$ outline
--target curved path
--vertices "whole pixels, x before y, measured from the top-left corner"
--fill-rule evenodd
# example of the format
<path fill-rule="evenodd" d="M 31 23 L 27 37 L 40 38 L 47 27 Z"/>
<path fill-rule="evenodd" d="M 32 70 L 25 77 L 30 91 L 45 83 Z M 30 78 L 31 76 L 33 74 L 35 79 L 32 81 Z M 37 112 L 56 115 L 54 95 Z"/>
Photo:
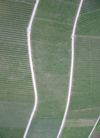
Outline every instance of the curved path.
<path fill-rule="evenodd" d="M 72 37 L 72 51 L 71 66 L 70 75 L 69 86 L 68 95 L 66 107 L 63 119 L 58 133 L 57 138 L 59 138 L 61 134 L 64 127 L 64 126 L 68 112 L 70 101 L 71 95 L 72 85 L 73 77 L 74 63 L 74 43 L 75 37 L 74 39 L 75 35 L 75 34 L 77 23 L 80 13 L 83 2 L 83 0 L 81 0 L 79 5 L 77 13 L 74 24 L 71 39 Z"/>
<path fill-rule="evenodd" d="M 27 134 L 31 124 L 33 118 L 35 114 L 38 102 L 38 97 L 36 85 L 35 74 L 33 68 L 32 56 L 31 47 L 31 41 L 30 37 L 31 33 L 32 23 L 34 19 L 35 15 L 39 2 L 39 0 L 36 0 L 36 2 L 34 6 L 33 10 L 29 23 L 27 30 L 27 42 L 28 46 L 29 60 L 31 72 L 33 85 L 34 91 L 35 101 L 32 112 L 31 114 L 27 125 L 26 128 L 23 138 L 26 138 Z"/>

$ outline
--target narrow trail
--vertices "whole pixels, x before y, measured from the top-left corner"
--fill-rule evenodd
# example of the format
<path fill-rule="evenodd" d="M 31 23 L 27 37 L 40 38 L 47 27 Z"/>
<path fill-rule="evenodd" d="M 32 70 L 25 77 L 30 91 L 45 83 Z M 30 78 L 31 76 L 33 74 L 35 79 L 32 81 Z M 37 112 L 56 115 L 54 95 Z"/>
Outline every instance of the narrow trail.
<path fill-rule="evenodd" d="M 91 137 L 97 125 L 100 120 L 100 116 L 99 116 L 91 132 L 88 138 L 92 138 Z"/>
<path fill-rule="evenodd" d="M 74 64 L 74 46 L 75 34 L 77 23 L 80 13 L 83 2 L 83 0 L 81 0 L 79 5 L 75 20 L 74 24 L 71 39 L 72 37 L 72 51 L 71 64 L 70 75 L 69 86 L 68 95 L 66 107 L 63 119 L 58 133 L 57 138 L 60 138 L 60 136 L 63 130 L 65 123 L 68 112 L 70 101 L 71 96 L 72 84 L 73 78 Z"/>
<path fill-rule="evenodd" d="M 34 6 L 33 10 L 29 23 L 27 30 L 27 42 L 28 46 L 29 60 L 31 72 L 32 78 L 33 87 L 34 91 L 35 101 L 32 112 L 31 114 L 27 125 L 26 128 L 23 138 L 27 138 L 26 137 L 28 133 L 28 131 L 30 127 L 32 120 L 35 114 L 38 102 L 38 97 L 36 84 L 35 75 L 33 68 L 32 56 L 31 45 L 31 37 L 30 39 L 31 33 L 32 23 L 34 19 L 35 15 L 39 2 L 39 0 L 36 0 L 36 2 Z"/>

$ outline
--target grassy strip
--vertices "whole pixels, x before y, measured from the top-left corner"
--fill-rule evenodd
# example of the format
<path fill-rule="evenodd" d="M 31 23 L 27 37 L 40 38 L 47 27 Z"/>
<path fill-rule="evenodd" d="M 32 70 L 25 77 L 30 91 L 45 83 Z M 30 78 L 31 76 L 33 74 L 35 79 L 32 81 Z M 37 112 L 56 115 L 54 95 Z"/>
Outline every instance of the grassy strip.
<path fill-rule="evenodd" d="M 91 131 L 92 127 L 70 127 L 72 128 L 69 127 L 65 127 L 61 136 L 61 138 L 67 138 L 65 137 L 70 138 L 87 138 L 90 131 Z"/>
<path fill-rule="evenodd" d="M 100 78 L 98 74 L 100 69 L 100 67 L 98 63 L 98 59 L 100 58 L 99 52 L 99 48 L 100 40 L 95 38 L 96 39 L 86 38 L 76 38 L 75 47 L 75 53 L 76 51 L 75 58 L 75 64 L 74 75 L 73 88 L 72 92 L 71 101 L 70 110 L 76 110 L 88 108 L 92 108 L 99 107 L 99 96 L 100 98 L 99 89 L 99 82 Z M 95 44 L 95 48 L 94 46 Z"/>
<path fill-rule="evenodd" d="M 92 138 L 99 138 L 100 136 L 100 119 L 91 137 Z"/>
<path fill-rule="evenodd" d="M 54 0 L 48 1 L 49 0 L 46 1 L 40 1 L 38 10 L 37 11 L 36 17 L 33 24 L 31 40 L 32 40 L 33 59 L 34 65 L 34 71 L 35 69 L 36 78 L 38 93 L 39 100 L 38 109 L 35 116 L 34 120 L 32 122 L 28 135 L 28 137 L 40 137 L 38 138 L 46 137 L 50 138 L 51 137 L 56 137 L 57 134 L 59 129 L 60 124 L 62 120 L 65 108 L 67 96 L 69 77 L 71 57 L 71 39 L 70 37 L 72 29 L 72 25 L 70 25 L 66 24 L 65 17 L 71 21 L 73 16 L 74 19 L 74 12 L 77 9 L 73 9 L 73 12 L 69 13 L 73 15 L 72 16 L 67 16 L 67 5 L 70 9 L 70 4 L 66 2 L 65 6 L 63 2 L 64 1 L 52 1 Z M 63 19 L 56 16 L 62 16 L 62 12 L 63 13 Z M 65 11 L 66 8 L 66 13 Z"/>
<path fill-rule="evenodd" d="M 76 38 L 75 41 L 75 60 L 74 73 L 73 86 L 71 100 L 70 107 L 69 111 L 68 118 L 75 119 L 75 118 L 78 119 L 89 118 L 91 119 L 95 117 L 96 119 L 100 113 L 99 107 L 100 103 L 99 101 L 100 97 L 100 95 L 99 91 L 100 87 L 99 83 L 100 81 L 100 77 L 98 74 L 100 73 L 99 58 L 100 58 L 99 51 L 100 40 L 96 38 Z M 99 10 L 95 11 L 96 7 L 97 8 L 96 4 L 99 5 L 99 1 L 96 1 L 96 3 L 92 1 L 88 1 L 88 2 L 84 0 L 84 2 L 80 16 L 77 27 L 76 34 L 76 35 L 95 36 L 100 36 L 99 25 Z M 69 129 L 65 127 L 61 137 L 63 138 L 66 137 L 80 137 L 88 137 L 88 136 L 91 131 L 92 127 L 88 127 L 84 126 L 85 127 L 75 128 L 69 128 Z M 91 110 L 87 110 L 87 111 L 81 109 L 85 109 L 87 108 L 91 108 Z M 86 6 L 87 3 L 89 6 Z M 87 8 L 88 7 L 88 11 L 86 10 Z M 69 119 L 67 119 L 66 124 L 68 120 Z M 93 109 L 96 108 L 98 109 Z"/>
<path fill-rule="evenodd" d="M 94 108 L 79 110 L 73 110 L 68 112 L 68 119 L 79 119 L 92 118 L 97 118 L 99 113 L 100 113 L 100 107 L 96 108 Z"/>
<path fill-rule="evenodd" d="M 0 138 L 12 138 L 10 137 L 17 138 L 22 138 L 24 131 L 24 129 L 22 128 L 10 128 L 4 127 L 0 127 Z"/>

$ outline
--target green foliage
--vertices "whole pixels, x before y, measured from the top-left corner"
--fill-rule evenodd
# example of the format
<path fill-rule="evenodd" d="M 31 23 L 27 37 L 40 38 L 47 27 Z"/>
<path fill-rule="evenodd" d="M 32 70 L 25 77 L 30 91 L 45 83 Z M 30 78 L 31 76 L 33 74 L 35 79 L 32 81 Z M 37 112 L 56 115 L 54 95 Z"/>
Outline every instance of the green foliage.
<path fill-rule="evenodd" d="M 76 33 L 76 35 L 95 36 L 100 36 L 100 29 L 99 24 L 100 20 L 99 16 L 100 18 L 100 1 L 98 0 L 87 0 L 89 1 L 84 1 L 81 12 L 78 23 Z"/>
<path fill-rule="evenodd" d="M 70 127 L 72 128 L 65 127 L 61 136 L 61 138 L 67 138 L 65 137 L 70 138 L 81 138 L 79 137 L 83 138 L 87 138 L 90 131 L 91 131 L 92 127 Z"/>
<path fill-rule="evenodd" d="M 22 138 L 29 118 L 33 107 L 34 101 L 34 95 L 31 76 L 29 61 L 28 57 L 27 42 L 27 33 L 26 29 L 28 25 L 31 13 L 33 9 L 33 5 L 28 4 L 24 2 L 0 0 L 0 119 L 1 117 L 0 126 L 0 138 L 6 138 L 10 137 L 15 138 Z"/>
<path fill-rule="evenodd" d="M 32 31 L 31 33 L 32 51 L 34 66 L 35 74 L 36 78 L 37 86 L 39 101 L 37 111 L 35 116 L 32 122 L 30 129 L 28 133 L 28 137 L 36 137 L 41 138 L 45 137 L 48 138 L 52 137 L 52 138 L 56 137 L 62 120 L 65 109 L 66 102 L 68 90 L 69 78 L 70 69 L 71 57 L 71 38 L 70 38 L 72 31 L 72 27 L 73 21 L 75 17 L 75 13 L 77 10 L 78 5 L 65 1 L 41 0 L 38 7 L 35 19 L 33 23 Z"/>
<path fill-rule="evenodd" d="M 20 128 L 10 128 L 4 127 L 0 127 L 0 138 L 12 138 L 10 137 L 17 138 L 22 138 L 23 137 L 24 129 Z"/>
<path fill-rule="evenodd" d="M 39 101 L 37 111 L 31 125 L 28 135 L 29 138 L 33 137 L 42 138 L 52 138 L 56 137 L 64 114 L 68 91 L 70 69 L 71 59 L 71 35 L 76 14 L 79 4 L 80 0 L 40 0 L 35 19 L 33 23 L 31 35 L 32 53 L 37 86 L 38 94 Z M 11 137 L 18 138 L 22 137 L 33 106 L 34 96 L 30 70 L 28 57 L 27 42 L 27 34 L 26 29 L 28 25 L 35 0 L 20 0 L 16 1 L 8 0 L 0 1 L 0 33 L 0 55 L 1 59 L 0 64 L 0 74 L 1 78 L 0 83 L 0 104 L 1 102 L 0 111 L 0 118 L 2 118 L 2 123 L 0 129 L 0 137 Z M 99 83 L 100 81 L 100 66 L 98 62 L 100 58 L 100 54 L 99 50 L 100 42 L 99 38 L 91 38 L 77 37 L 75 40 L 75 56 L 74 73 L 73 86 L 70 106 L 68 115 L 68 119 L 92 119 L 97 118 L 100 113 L 100 99 L 100 95 L 99 91 L 100 87 Z M 97 0 L 84 0 L 76 31 L 76 35 L 88 36 L 92 36 L 92 37 L 100 35 L 99 24 L 99 18 L 100 14 L 99 10 L 100 6 L 100 2 Z M 60 138 L 84 138 L 88 136 L 93 126 L 87 127 L 66 127 L 66 125 Z"/>
<path fill-rule="evenodd" d="M 99 138 L 100 136 L 100 119 L 91 137 L 92 138 Z"/>

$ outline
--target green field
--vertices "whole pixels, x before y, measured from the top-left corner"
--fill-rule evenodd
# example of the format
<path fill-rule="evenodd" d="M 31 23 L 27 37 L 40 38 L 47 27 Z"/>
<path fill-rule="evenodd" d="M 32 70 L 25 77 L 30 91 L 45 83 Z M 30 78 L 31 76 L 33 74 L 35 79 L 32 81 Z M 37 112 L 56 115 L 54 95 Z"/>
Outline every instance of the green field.
<path fill-rule="evenodd" d="M 27 3 L 20 1 L 0 0 L 0 119 L 1 117 L 0 126 L 0 138 L 9 138 L 7 137 L 14 138 L 22 138 L 31 112 L 34 104 L 34 95 L 31 77 L 30 67 L 29 63 L 27 45 L 27 38 L 26 33 L 27 35 L 26 29 L 28 25 L 30 17 L 34 4 L 35 3 Z"/>
<path fill-rule="evenodd" d="M 100 119 L 91 137 L 92 138 L 99 138 L 100 136 Z"/>
<path fill-rule="evenodd" d="M 76 35 L 92 36 L 100 36 L 100 29 L 99 24 L 100 20 L 99 16 L 100 18 L 100 1 L 96 0 L 84 0 L 84 1 L 81 12 L 78 23 L 76 31 Z"/>
<path fill-rule="evenodd" d="M 100 43 L 100 39 L 99 22 L 100 6 L 100 2 L 96 0 L 84 0 L 82 8 L 78 22 L 76 30 L 75 47 L 75 59 L 74 70 L 73 85 L 71 99 L 68 115 L 65 126 L 61 138 L 69 137 L 70 138 L 74 137 L 75 138 L 87 138 L 89 135 L 97 119 L 100 114 L 100 93 L 99 91 L 100 87 L 99 82 L 100 84 L 100 67 L 99 63 L 100 55 L 100 47 L 99 49 Z M 76 119 L 74 123 L 77 125 L 74 125 L 72 121 L 70 127 L 67 125 L 69 121 L 74 119 Z M 84 123 L 82 125 L 82 119 Z M 85 120 L 87 120 L 86 122 L 85 124 Z"/>
<path fill-rule="evenodd" d="M 66 104 L 67 95 L 68 91 L 69 77 L 70 70 L 71 56 L 71 37 L 72 29 L 76 13 L 78 6 L 79 1 L 64 1 L 54 0 L 56 1 L 50 0 L 40 0 L 39 6 L 37 12 L 35 19 L 33 23 L 31 40 L 32 42 L 33 58 L 36 77 L 37 87 L 39 100 L 38 107 L 36 114 L 32 122 L 28 135 L 29 138 L 32 137 L 41 138 L 45 137 L 46 138 L 53 138 L 57 136 L 63 116 Z"/>
<path fill-rule="evenodd" d="M 62 121 L 66 105 L 68 90 L 70 70 L 71 60 L 71 36 L 75 18 L 79 4 L 80 0 L 40 0 L 36 15 L 32 27 L 31 38 L 33 61 L 37 87 L 38 95 L 38 105 L 37 110 L 33 119 L 28 133 L 27 138 L 56 138 Z M 36 0 L 0 0 L 0 58 L 1 56 L 0 65 L 0 77 L 1 75 L 0 84 L 0 118 L 3 118 L 0 122 L 0 138 L 6 138 L 10 137 L 15 138 L 22 138 L 32 110 L 34 103 L 34 94 L 28 56 L 27 41 L 27 34 L 26 29 L 28 25 L 35 1 Z M 100 30 L 99 26 L 100 6 L 100 2 L 97 0 L 84 0 L 84 1 L 76 29 L 75 48 L 75 57 L 74 70 L 73 85 L 70 105 L 69 110 L 64 129 L 62 133 L 61 138 L 87 138 L 89 135 L 97 119 L 100 114 L 100 95 L 99 91 L 100 87 L 100 67 L 99 63 L 100 57 Z"/>

